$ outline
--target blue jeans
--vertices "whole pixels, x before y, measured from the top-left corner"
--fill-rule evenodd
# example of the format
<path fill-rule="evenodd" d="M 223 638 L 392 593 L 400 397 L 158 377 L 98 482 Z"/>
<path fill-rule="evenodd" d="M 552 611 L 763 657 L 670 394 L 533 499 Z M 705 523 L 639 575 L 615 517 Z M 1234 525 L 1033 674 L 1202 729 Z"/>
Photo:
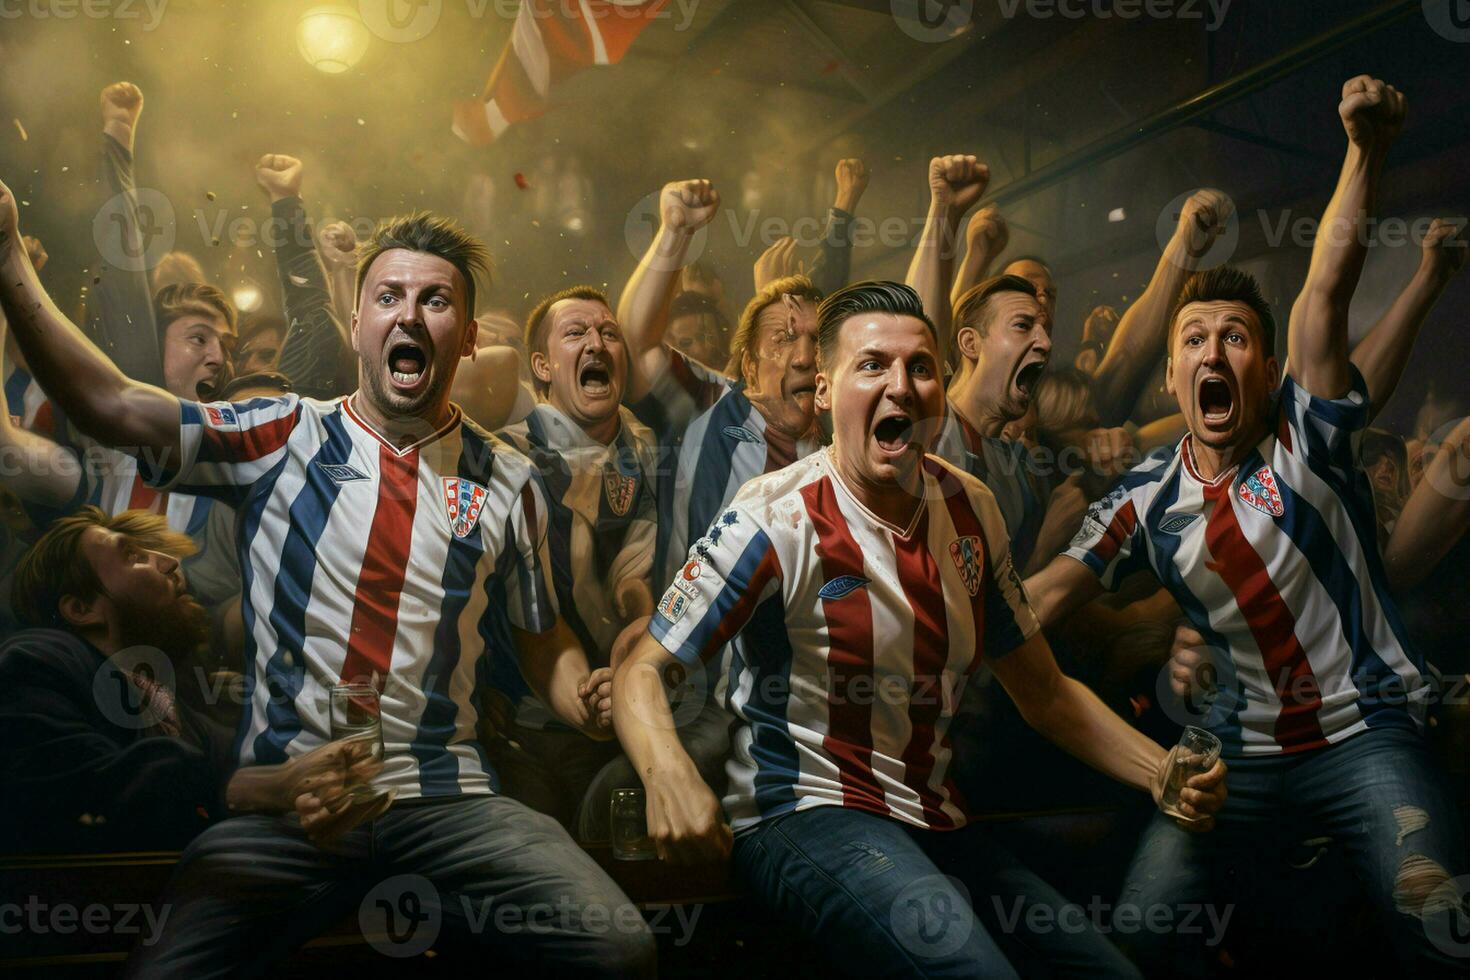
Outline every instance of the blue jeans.
<path fill-rule="evenodd" d="M 1447 781 L 1418 734 L 1398 729 L 1375 729 L 1323 749 L 1285 756 L 1228 759 L 1228 799 L 1211 834 L 1191 834 L 1157 813 L 1144 832 L 1127 875 L 1118 908 L 1137 918 L 1158 906 L 1172 911 L 1203 908 L 1195 920 L 1202 928 L 1188 932 L 1134 928 L 1126 936 L 1115 930 L 1120 945 L 1150 975 L 1207 976 L 1228 919 L 1238 905 L 1252 924 L 1251 946 L 1310 955 L 1313 944 L 1353 941 L 1341 935 L 1342 920 L 1317 926 L 1313 912 L 1335 901 L 1332 894 L 1303 894 L 1315 878 L 1298 870 L 1315 855 L 1303 854 L 1302 841 L 1331 839 L 1319 847 L 1337 851 L 1391 944 L 1395 963 L 1419 976 L 1470 970 L 1470 942 L 1464 935 L 1463 895 L 1470 880 L 1452 880 L 1465 872 L 1460 816 L 1447 789 Z"/>
<path fill-rule="evenodd" d="M 578 848 L 555 820 L 504 796 L 468 796 L 435 801 L 406 801 L 322 849 L 284 818 L 258 815 L 230 818 L 210 828 L 187 848 L 161 902 L 169 914 L 158 941 L 137 948 L 128 962 L 128 977 L 185 977 L 262 976 L 297 947 L 355 911 L 367 941 L 388 958 L 416 955 L 432 943 L 443 926 L 464 930 L 511 962 L 547 968 L 555 975 L 653 976 L 657 952 L 651 933 L 635 906 L 587 854 Z"/>
<path fill-rule="evenodd" d="M 1094 927 L 1081 906 L 1070 903 L 975 826 L 947 832 L 921 830 L 876 814 L 830 805 L 797 811 L 764 822 L 737 837 L 733 856 L 736 873 L 777 918 L 795 925 L 832 959 L 833 975 L 953 977 L 1079 976 L 1137 976 L 1136 970 Z"/>

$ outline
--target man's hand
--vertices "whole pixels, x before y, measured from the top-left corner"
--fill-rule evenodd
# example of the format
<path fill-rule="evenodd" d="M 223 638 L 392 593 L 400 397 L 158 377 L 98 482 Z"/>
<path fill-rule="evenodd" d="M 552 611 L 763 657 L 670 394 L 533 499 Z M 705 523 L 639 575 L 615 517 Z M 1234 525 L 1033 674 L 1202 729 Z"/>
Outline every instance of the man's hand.
<path fill-rule="evenodd" d="M 979 162 L 974 155 L 948 155 L 930 159 L 928 175 L 932 206 L 949 208 L 951 220 L 956 221 L 979 200 L 988 185 L 990 174 L 988 166 Z"/>
<path fill-rule="evenodd" d="M 1185 201 L 1179 216 L 1176 236 L 1192 259 L 1199 259 L 1206 254 L 1226 228 L 1234 210 L 1233 201 L 1221 191 L 1205 188 L 1195 192 Z"/>
<path fill-rule="evenodd" d="M 806 266 L 796 255 L 796 243 L 793 237 L 784 236 L 764 251 L 755 263 L 753 273 L 755 289 L 758 293 L 769 284 L 779 278 L 806 273 Z"/>
<path fill-rule="evenodd" d="M 1217 680 L 1216 669 L 1206 642 L 1202 634 L 1187 624 L 1181 624 L 1177 627 L 1168 665 L 1170 686 L 1172 693 L 1187 705 L 1193 707 L 1202 704 L 1215 695 Z"/>
<path fill-rule="evenodd" d="M 1083 341 L 1095 341 L 1106 345 L 1112 338 L 1120 321 L 1120 317 L 1116 309 L 1108 305 L 1099 305 L 1092 310 L 1084 324 Z"/>
<path fill-rule="evenodd" d="M 659 203 L 660 219 L 665 229 L 691 234 L 711 221 L 719 207 L 720 197 L 710 181 L 705 179 L 694 179 L 667 183 L 661 191 Z"/>
<path fill-rule="evenodd" d="M 256 181 L 269 195 L 273 203 L 288 198 L 299 197 L 301 192 L 303 164 L 298 158 L 280 154 L 266 154 L 260 158 L 255 168 Z"/>
<path fill-rule="evenodd" d="M 1225 779 L 1226 767 L 1223 760 L 1217 760 L 1210 770 L 1189 777 L 1180 791 L 1179 810 L 1185 814 L 1184 818 L 1174 817 L 1176 823 L 1182 828 L 1191 832 L 1208 832 L 1214 828 L 1214 815 L 1224 805 L 1227 795 Z M 1164 757 L 1156 774 L 1151 790 L 1156 805 L 1160 804 L 1163 788 L 1169 771 L 1181 747 L 1177 745 Z"/>
<path fill-rule="evenodd" d="M 38 272 L 44 268 L 49 258 L 48 254 L 39 239 L 31 236 L 22 236 L 22 240 L 33 267 Z"/>
<path fill-rule="evenodd" d="M 1089 466 L 1094 473 L 1110 477 L 1120 475 L 1135 463 L 1137 454 L 1131 436 L 1125 428 L 1095 428 L 1086 434 L 1085 442 Z"/>
<path fill-rule="evenodd" d="M 645 775 L 648 831 L 660 860 L 679 865 L 709 864 L 727 861 L 733 842 L 732 833 L 724 818 L 719 802 L 709 788 L 692 768 L 682 777 L 666 775 Z"/>
<path fill-rule="evenodd" d="M 971 220 L 966 230 L 967 247 L 982 250 L 993 259 L 1005 249 L 1009 240 L 1008 226 L 997 206 L 992 204 L 981 209 Z"/>
<path fill-rule="evenodd" d="M 342 221 L 334 221 L 325 226 L 320 233 L 320 252 L 330 272 L 346 268 L 355 269 L 357 258 L 356 254 L 357 240 L 354 232 L 350 225 Z"/>
<path fill-rule="evenodd" d="M 1447 280 L 1460 271 L 1465 265 L 1467 256 L 1470 252 L 1470 245 L 1463 236 L 1464 222 L 1435 218 L 1424 237 L 1422 265 L 1435 276 Z"/>
<path fill-rule="evenodd" d="M 836 181 L 837 189 L 833 207 L 851 214 L 855 213 L 858 205 L 869 183 L 869 173 L 862 160 L 855 158 L 847 158 L 839 161 L 836 166 Z"/>
<path fill-rule="evenodd" d="M 1393 87 L 1366 74 L 1351 79 L 1344 84 L 1339 112 L 1350 142 L 1362 150 L 1385 152 L 1401 132 L 1407 110 L 1406 98 Z"/>
<path fill-rule="evenodd" d="M 140 89 L 132 83 L 123 81 L 111 84 L 102 89 L 100 96 L 101 110 L 104 132 L 131 152 L 137 123 L 143 107 L 143 95 Z"/>
<path fill-rule="evenodd" d="M 612 726 L 612 714 L 613 708 L 612 695 L 614 672 L 613 667 L 602 667 L 591 671 L 588 677 L 578 687 L 578 696 L 585 704 L 591 723 L 600 731 L 610 731 Z"/>

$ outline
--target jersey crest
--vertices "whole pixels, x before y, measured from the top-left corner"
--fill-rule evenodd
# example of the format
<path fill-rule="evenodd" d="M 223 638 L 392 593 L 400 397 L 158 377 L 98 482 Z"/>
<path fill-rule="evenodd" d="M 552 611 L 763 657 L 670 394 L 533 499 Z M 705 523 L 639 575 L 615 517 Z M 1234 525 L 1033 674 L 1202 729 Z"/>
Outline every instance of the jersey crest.
<path fill-rule="evenodd" d="M 604 467 L 604 492 L 609 506 L 615 516 L 623 517 L 629 512 L 638 489 L 637 476 L 625 473 L 620 468 L 610 463 Z"/>
<path fill-rule="evenodd" d="M 451 529 L 457 538 L 465 538 L 474 530 L 489 494 L 485 487 L 460 477 L 451 477 L 442 479 L 447 512 Z"/>
<path fill-rule="evenodd" d="M 983 549 L 979 536 L 962 536 L 950 544 L 949 552 L 971 597 L 977 596 L 981 584 L 983 561 Z"/>
<path fill-rule="evenodd" d="M 1280 517 L 1284 515 L 1284 507 L 1275 477 L 1269 466 L 1263 466 L 1241 483 L 1238 493 L 1241 499 L 1249 506 L 1272 517 Z"/>

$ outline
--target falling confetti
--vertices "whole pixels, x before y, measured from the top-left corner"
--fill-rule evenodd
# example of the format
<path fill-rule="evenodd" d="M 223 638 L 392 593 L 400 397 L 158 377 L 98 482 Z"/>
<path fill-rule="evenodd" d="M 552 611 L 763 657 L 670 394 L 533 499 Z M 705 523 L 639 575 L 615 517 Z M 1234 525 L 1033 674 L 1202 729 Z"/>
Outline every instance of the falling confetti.
<path fill-rule="evenodd" d="M 28 141 L 28 134 L 24 126 L 18 118 L 13 118 L 13 122 L 16 129 L 22 142 Z"/>
<path fill-rule="evenodd" d="M 216 194 L 211 191 L 207 191 L 205 196 L 207 200 L 212 202 L 216 200 Z"/>
<path fill-rule="evenodd" d="M 529 189 L 529 183 L 523 172 L 516 172 L 513 178 L 516 185 L 519 189 L 524 190 Z"/>

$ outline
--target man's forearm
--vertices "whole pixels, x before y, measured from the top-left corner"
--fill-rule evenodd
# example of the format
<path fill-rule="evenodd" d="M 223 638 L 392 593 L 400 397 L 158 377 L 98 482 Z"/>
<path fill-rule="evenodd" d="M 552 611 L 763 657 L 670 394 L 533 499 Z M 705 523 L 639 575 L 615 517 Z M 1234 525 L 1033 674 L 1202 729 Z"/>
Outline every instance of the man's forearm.
<path fill-rule="evenodd" d="M 1115 426 L 1123 424 L 1155 365 L 1165 355 L 1170 313 L 1198 262 L 1189 252 L 1180 234 L 1176 232 L 1161 257 L 1146 289 L 1126 311 L 1120 320 L 1106 354 L 1095 372 L 1093 385 L 1094 399 L 1101 426 Z"/>
<path fill-rule="evenodd" d="M 947 351 L 951 326 L 952 310 L 950 300 L 950 288 L 953 280 L 955 247 L 958 231 L 958 219 L 950 206 L 942 204 L 931 204 L 919 242 L 904 281 L 917 292 L 924 309 L 936 327 L 939 351 Z"/>
<path fill-rule="evenodd" d="M 289 798 L 289 790 L 293 783 L 295 759 L 281 764 L 248 766 L 236 770 L 226 786 L 225 799 L 228 809 L 233 813 L 284 813 L 293 809 L 295 801 Z"/>
<path fill-rule="evenodd" d="M 652 659 L 662 656 L 662 649 L 651 636 L 645 636 L 616 674 L 613 686 L 613 720 L 617 736 L 640 778 L 644 780 L 666 776 L 699 778 L 696 767 L 680 741 L 658 668 Z"/>
<path fill-rule="evenodd" d="M 667 323 L 667 314 L 675 292 L 693 235 L 680 229 L 671 229 L 661 225 L 619 297 L 617 315 L 630 356 L 634 358 L 662 344 Z"/>
<path fill-rule="evenodd" d="M 554 629 L 539 635 L 523 634 L 518 641 L 522 675 L 538 699 L 567 725 L 594 738 L 608 738 L 607 733 L 597 728 L 592 714 L 578 692 L 580 685 L 586 681 L 591 672 L 585 653 L 575 636 L 562 620 Z"/>
<path fill-rule="evenodd" d="M 1362 374 L 1366 382 L 1373 414 L 1378 414 L 1394 392 L 1408 360 L 1420 328 L 1447 285 L 1448 278 L 1426 263 L 1421 265 L 1406 287 L 1395 299 L 1388 311 L 1353 350 L 1350 359 Z"/>
<path fill-rule="evenodd" d="M 1401 595 L 1421 584 L 1470 528 L 1470 418 L 1457 425 L 1429 465 L 1402 510 L 1383 553 L 1383 562 L 1393 592 Z"/>
<path fill-rule="evenodd" d="M 1076 679 L 1061 675 L 1049 700 L 1034 716 L 1018 702 L 1027 721 L 1034 728 L 1071 755 L 1124 784 L 1150 792 L 1155 778 L 1166 753 L 1162 747 L 1129 725 L 1108 707 L 1089 689 Z"/>
<path fill-rule="evenodd" d="M 994 261 L 999 255 L 988 246 L 988 240 L 973 239 L 968 243 L 950 291 L 951 308 L 956 305 L 963 294 L 986 278 Z"/>

